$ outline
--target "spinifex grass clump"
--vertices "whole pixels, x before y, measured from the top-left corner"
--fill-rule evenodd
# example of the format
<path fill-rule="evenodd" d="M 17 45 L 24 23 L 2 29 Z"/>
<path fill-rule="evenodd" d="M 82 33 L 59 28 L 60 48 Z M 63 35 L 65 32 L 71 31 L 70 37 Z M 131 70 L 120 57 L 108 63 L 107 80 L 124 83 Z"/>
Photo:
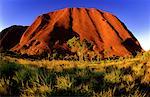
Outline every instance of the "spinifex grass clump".
<path fill-rule="evenodd" d="M 149 55 L 144 53 L 141 57 L 137 57 L 130 59 L 131 58 L 123 59 L 121 62 L 120 59 L 116 60 L 109 60 L 105 60 L 105 62 L 98 63 L 94 63 L 87 61 L 50 61 L 42 60 L 41 62 L 37 61 L 31 61 L 20 59 L 15 59 L 15 61 L 14 62 L 10 62 L 7 58 L 3 57 L 0 63 L 0 95 L 5 96 L 96 96 L 101 97 L 99 96 L 105 97 L 122 96 L 147 97 L 149 96 L 150 82 L 148 70 L 149 68 Z M 12 60 L 10 61 L 13 61 L 13 57 Z M 23 60 L 21 61 L 18 60 Z M 21 62 L 20 64 L 18 63 Z"/>

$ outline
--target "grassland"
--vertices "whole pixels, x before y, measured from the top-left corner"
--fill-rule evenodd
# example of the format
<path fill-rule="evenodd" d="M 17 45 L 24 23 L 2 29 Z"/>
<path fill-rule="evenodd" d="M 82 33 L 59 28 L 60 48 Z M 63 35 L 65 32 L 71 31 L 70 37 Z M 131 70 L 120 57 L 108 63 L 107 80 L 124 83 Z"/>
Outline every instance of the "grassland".
<path fill-rule="evenodd" d="M 125 96 L 138 97 L 150 97 L 150 52 L 146 52 L 135 57 L 125 58 L 121 58 L 113 60 L 107 59 L 109 60 L 91 61 L 78 61 L 56 60 L 51 61 L 43 59 L 44 60 L 33 60 L 17 58 L 12 57 L 8 56 L 1 56 L 0 65 L 0 95 L 3 96 L 44 96 L 76 96 L 109 97 L 122 96 L 127 97 Z"/>

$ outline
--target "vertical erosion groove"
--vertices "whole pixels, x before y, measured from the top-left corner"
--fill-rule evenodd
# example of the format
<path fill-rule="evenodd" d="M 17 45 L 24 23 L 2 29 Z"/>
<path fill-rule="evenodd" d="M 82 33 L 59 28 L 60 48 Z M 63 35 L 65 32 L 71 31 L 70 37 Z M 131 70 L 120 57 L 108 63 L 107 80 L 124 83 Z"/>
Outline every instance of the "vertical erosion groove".
<path fill-rule="evenodd" d="M 89 13 L 89 11 L 90 10 L 86 9 L 86 12 L 92 23 L 95 28 L 96 32 L 97 33 L 99 38 L 102 43 L 103 41 L 100 34 L 97 29 L 98 29 L 96 25 L 91 17 Z"/>
<path fill-rule="evenodd" d="M 103 13 L 98 10 L 97 10 L 102 16 L 105 20 L 107 20 L 106 22 L 107 22 L 110 27 L 114 30 L 116 34 L 119 38 L 122 42 L 123 40 L 121 36 L 120 36 L 118 31 L 112 26 L 114 25 L 110 25 L 112 24 L 106 19 L 103 14 L 105 13 Z"/>
<path fill-rule="evenodd" d="M 123 22 L 122 22 L 116 17 L 123 27 L 130 35 L 131 37 L 137 41 L 137 40 L 133 34 L 132 34 L 130 30 L 128 30 L 128 29 Z"/>
<path fill-rule="evenodd" d="M 34 37 L 36 33 L 40 31 L 48 22 L 48 21 L 50 18 L 51 17 L 47 14 L 43 14 L 41 17 L 41 22 L 39 26 L 37 28 L 30 36 L 30 38 Z"/>
<path fill-rule="evenodd" d="M 78 33 L 77 33 L 73 31 L 73 9 L 75 8 L 69 8 L 69 35 L 65 37 L 67 37 L 67 39 L 70 39 L 75 36 L 78 37 L 79 37 Z"/>
<path fill-rule="evenodd" d="M 69 26 L 69 32 L 72 33 L 72 24 L 73 20 L 72 15 L 72 8 L 70 8 L 69 11 L 69 19 L 70 17 Z"/>

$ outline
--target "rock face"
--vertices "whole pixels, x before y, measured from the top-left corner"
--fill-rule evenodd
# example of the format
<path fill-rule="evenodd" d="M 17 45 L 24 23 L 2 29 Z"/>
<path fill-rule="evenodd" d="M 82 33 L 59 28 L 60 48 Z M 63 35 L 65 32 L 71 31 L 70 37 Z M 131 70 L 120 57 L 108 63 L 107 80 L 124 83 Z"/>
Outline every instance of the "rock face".
<path fill-rule="evenodd" d="M 23 31 L 24 33 L 27 28 L 27 26 L 20 26 L 14 25 L 5 29 L 0 32 L 0 51 L 8 50 L 15 46 L 15 45 L 19 43 L 20 40 L 23 33 Z"/>
<path fill-rule="evenodd" d="M 24 54 L 32 55 L 36 55 L 41 54 L 44 52 L 51 53 L 51 50 L 55 47 L 61 47 L 65 49 L 67 49 L 66 44 L 66 42 L 74 36 L 79 36 L 81 41 L 85 39 L 89 41 L 94 44 L 93 49 L 94 51 L 99 53 L 101 54 L 105 51 L 107 51 L 106 57 L 117 56 L 126 56 L 135 54 L 142 51 L 142 49 L 138 41 L 137 40 L 121 21 L 115 16 L 110 13 L 95 9 L 96 8 L 66 8 L 61 10 L 60 10 L 41 15 L 37 17 L 37 18 L 34 22 L 25 32 L 22 36 L 19 43 L 14 47 L 10 50 Z"/>

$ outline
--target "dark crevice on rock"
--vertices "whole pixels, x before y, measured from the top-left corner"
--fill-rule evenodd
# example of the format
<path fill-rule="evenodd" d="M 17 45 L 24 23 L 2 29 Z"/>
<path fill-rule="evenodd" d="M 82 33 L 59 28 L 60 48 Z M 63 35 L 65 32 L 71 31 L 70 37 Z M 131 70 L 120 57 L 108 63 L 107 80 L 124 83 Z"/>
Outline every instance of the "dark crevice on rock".
<path fill-rule="evenodd" d="M 95 23 L 91 17 L 89 13 L 89 10 L 86 9 L 86 11 L 92 23 L 96 29 L 95 28 L 97 35 L 98 33 L 98 36 L 101 42 L 103 42 L 103 41 L 100 34 L 97 29 L 97 27 Z"/>
<path fill-rule="evenodd" d="M 121 41 L 123 41 L 122 37 L 119 35 L 119 33 L 109 21 L 105 18 L 103 14 L 105 13 L 102 13 L 99 11 L 104 19 L 105 19 L 108 24 L 115 32 Z"/>

